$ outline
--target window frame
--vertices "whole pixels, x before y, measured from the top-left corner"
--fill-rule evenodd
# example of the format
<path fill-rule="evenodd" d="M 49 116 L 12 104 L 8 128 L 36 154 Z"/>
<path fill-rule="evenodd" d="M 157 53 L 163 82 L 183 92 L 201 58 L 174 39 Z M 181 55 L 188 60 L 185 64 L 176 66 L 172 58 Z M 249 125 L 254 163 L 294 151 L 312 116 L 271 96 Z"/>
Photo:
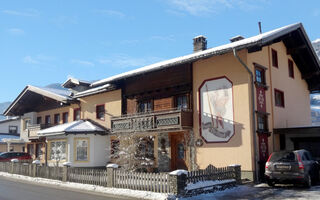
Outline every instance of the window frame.
<path fill-rule="evenodd" d="M 46 124 L 51 124 L 51 115 L 46 115 L 45 118 L 45 124 L 48 125 Z M 47 120 L 48 119 L 50 120 Z"/>
<path fill-rule="evenodd" d="M 12 134 L 18 134 L 18 126 L 9 125 L 8 130 L 9 133 Z M 14 127 L 16 128 L 14 132 L 12 132 L 10 128 L 11 128 Z"/>
<path fill-rule="evenodd" d="M 111 139 L 110 142 L 110 158 L 112 159 L 116 159 L 120 157 L 119 155 L 120 149 L 120 140 L 118 139 Z"/>
<path fill-rule="evenodd" d="M 257 132 L 260 133 L 268 133 L 269 131 L 268 124 L 269 126 L 268 121 L 268 116 L 267 114 L 257 113 Z M 263 124 L 264 129 L 260 129 L 260 123 L 259 119 L 261 119 L 264 121 L 262 122 Z"/>
<path fill-rule="evenodd" d="M 37 118 L 37 124 L 42 124 L 42 118 L 43 117 L 39 116 Z"/>
<path fill-rule="evenodd" d="M 62 113 L 62 120 L 63 124 L 68 123 L 69 112 L 66 112 Z M 66 114 L 66 119 L 65 117 Z"/>
<path fill-rule="evenodd" d="M 60 113 L 56 113 L 58 114 L 54 114 L 54 125 L 56 125 L 60 124 L 61 118 L 60 117 Z"/>
<path fill-rule="evenodd" d="M 288 73 L 290 78 L 294 79 L 294 64 L 293 60 L 289 59 L 288 60 Z"/>
<path fill-rule="evenodd" d="M 73 120 L 76 121 L 77 120 L 76 117 L 76 113 L 79 112 L 79 119 L 78 120 L 82 119 L 81 118 L 81 108 L 74 108 L 73 111 Z"/>
<path fill-rule="evenodd" d="M 88 137 L 83 137 L 79 138 L 74 138 L 74 162 L 90 162 L 90 138 Z M 79 141 L 85 141 L 87 142 L 86 151 L 86 159 L 78 159 L 78 149 L 77 142 Z M 82 146 L 81 148 L 83 148 Z"/>
<path fill-rule="evenodd" d="M 275 88 L 274 90 L 274 94 L 275 106 L 285 108 L 285 101 L 284 92 L 280 90 Z M 276 98 L 277 94 L 276 93 L 282 94 L 281 95 L 281 105 L 277 104 L 277 96 Z"/>
<path fill-rule="evenodd" d="M 61 143 L 65 143 L 65 150 L 64 155 L 65 153 L 65 159 L 58 160 L 61 161 L 67 161 L 68 159 L 68 147 L 67 140 L 63 139 L 58 139 L 60 140 L 51 140 L 47 143 L 49 143 L 48 155 L 49 153 L 48 160 L 52 162 L 56 162 L 57 161 L 56 159 L 52 159 L 52 145 L 54 142 L 56 146 L 56 143 L 61 142 Z"/>
<path fill-rule="evenodd" d="M 154 104 L 152 99 L 144 99 L 146 100 L 141 100 L 137 101 L 137 113 L 143 113 L 152 112 L 154 109 L 154 105 L 152 104 Z M 144 107 L 144 109 L 143 112 L 140 108 L 142 107 L 140 107 L 143 103 Z M 150 109 L 148 109 L 148 105 L 150 105 Z"/>
<path fill-rule="evenodd" d="M 105 121 L 105 117 L 106 119 L 105 114 L 105 110 L 106 112 L 105 108 L 105 104 L 98 104 L 100 105 L 96 105 L 96 119 L 103 121 Z M 98 108 L 101 107 L 103 106 L 103 119 L 99 118 Z"/>
<path fill-rule="evenodd" d="M 190 104 L 189 95 L 187 94 L 183 94 L 175 96 L 175 107 L 178 109 L 190 109 Z M 186 103 L 187 107 L 185 108 L 181 108 L 183 107 L 179 108 L 178 107 L 178 100 L 179 98 L 183 98 L 184 96 L 186 99 Z"/>
<path fill-rule="evenodd" d="M 273 67 L 279 68 L 278 55 L 277 51 L 275 49 L 271 48 L 271 52 L 272 64 Z"/>

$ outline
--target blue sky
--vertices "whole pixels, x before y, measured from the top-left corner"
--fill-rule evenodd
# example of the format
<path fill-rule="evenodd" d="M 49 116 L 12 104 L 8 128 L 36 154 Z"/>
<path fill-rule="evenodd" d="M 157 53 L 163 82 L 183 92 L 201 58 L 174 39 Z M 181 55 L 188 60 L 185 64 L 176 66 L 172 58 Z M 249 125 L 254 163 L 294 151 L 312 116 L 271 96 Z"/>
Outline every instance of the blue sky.
<path fill-rule="evenodd" d="M 266 31 L 286 25 L 298 22 L 302 22 L 311 40 L 320 39 L 320 1 L 316 0 L 301 1 L 297 0 L 158 0 L 119 0 L 115 1 L 99 0 L 57 0 L 53 1 L 33 0 L 12 0 L 0 2 L 0 65 L 1 69 L 0 88 L 0 102 L 11 101 L 16 97 L 26 85 L 44 86 L 53 83 L 63 83 L 69 76 L 86 80 L 98 80 L 152 63 L 171 58 L 188 54 L 192 52 L 192 38 L 201 34 L 208 38 L 208 48 L 227 43 L 229 38 L 239 34 L 248 37 L 258 34 L 258 21 L 262 21 L 262 30 Z"/>

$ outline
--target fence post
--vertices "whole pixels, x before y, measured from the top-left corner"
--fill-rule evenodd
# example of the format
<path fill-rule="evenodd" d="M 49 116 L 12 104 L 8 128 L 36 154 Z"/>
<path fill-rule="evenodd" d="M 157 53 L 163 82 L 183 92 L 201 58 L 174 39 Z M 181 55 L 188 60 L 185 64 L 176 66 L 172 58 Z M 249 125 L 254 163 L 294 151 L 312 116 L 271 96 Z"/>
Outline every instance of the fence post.
<path fill-rule="evenodd" d="M 169 174 L 169 183 L 170 191 L 175 195 L 183 196 L 185 194 L 185 190 L 187 174 L 188 172 L 184 170 L 177 170 L 170 173 Z"/>
<path fill-rule="evenodd" d="M 118 165 L 116 164 L 109 164 L 106 166 L 107 170 L 107 187 L 112 187 L 116 186 L 113 184 L 115 183 L 114 176 L 115 171 L 118 167 Z"/>
<path fill-rule="evenodd" d="M 68 180 L 68 170 L 69 166 L 68 165 L 64 165 L 63 168 L 63 173 L 62 180 L 63 182 L 67 182 Z"/>
<path fill-rule="evenodd" d="M 242 183 L 241 180 L 241 165 L 234 164 L 236 165 L 229 165 L 229 167 L 233 168 L 234 176 L 237 184 L 241 184 Z"/>

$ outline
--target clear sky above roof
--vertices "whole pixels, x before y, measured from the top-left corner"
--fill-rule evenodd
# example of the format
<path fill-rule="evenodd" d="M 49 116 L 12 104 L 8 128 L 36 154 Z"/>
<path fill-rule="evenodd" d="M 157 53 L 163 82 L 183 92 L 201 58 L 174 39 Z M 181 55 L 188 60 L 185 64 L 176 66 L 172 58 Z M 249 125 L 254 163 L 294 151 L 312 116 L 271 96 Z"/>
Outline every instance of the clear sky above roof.
<path fill-rule="evenodd" d="M 62 83 L 70 76 L 84 80 L 98 80 L 160 61 L 192 53 L 192 38 L 198 35 L 205 35 L 208 40 L 208 48 L 228 43 L 230 38 L 237 35 L 248 37 L 258 34 L 258 27 L 257 22 L 261 20 L 263 32 L 297 22 L 302 22 L 311 40 L 320 39 L 320 1 L 316 0 L 301 1 L 297 0 L 175 0 L 106 1 L 102 0 L 89 1 L 63 0 L 52 1 L 29 0 L 13 0 L 1 2 L 0 15 L 0 39 L 1 43 L 0 54 L 1 77 L 0 82 L 0 102 L 13 101 L 26 85 L 44 86 L 56 82 Z"/>

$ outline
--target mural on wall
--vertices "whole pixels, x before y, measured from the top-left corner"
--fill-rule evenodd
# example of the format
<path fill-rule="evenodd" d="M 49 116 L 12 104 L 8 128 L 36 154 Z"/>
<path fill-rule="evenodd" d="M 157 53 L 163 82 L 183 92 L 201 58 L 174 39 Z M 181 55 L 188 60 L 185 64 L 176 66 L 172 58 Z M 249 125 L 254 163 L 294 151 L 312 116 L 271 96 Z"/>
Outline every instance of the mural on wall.
<path fill-rule="evenodd" d="M 234 134 L 233 108 L 233 99 L 232 82 L 225 77 L 219 78 L 204 81 L 204 83 L 200 86 L 199 90 L 200 106 L 200 133 L 206 142 L 225 142 L 229 141 Z"/>

